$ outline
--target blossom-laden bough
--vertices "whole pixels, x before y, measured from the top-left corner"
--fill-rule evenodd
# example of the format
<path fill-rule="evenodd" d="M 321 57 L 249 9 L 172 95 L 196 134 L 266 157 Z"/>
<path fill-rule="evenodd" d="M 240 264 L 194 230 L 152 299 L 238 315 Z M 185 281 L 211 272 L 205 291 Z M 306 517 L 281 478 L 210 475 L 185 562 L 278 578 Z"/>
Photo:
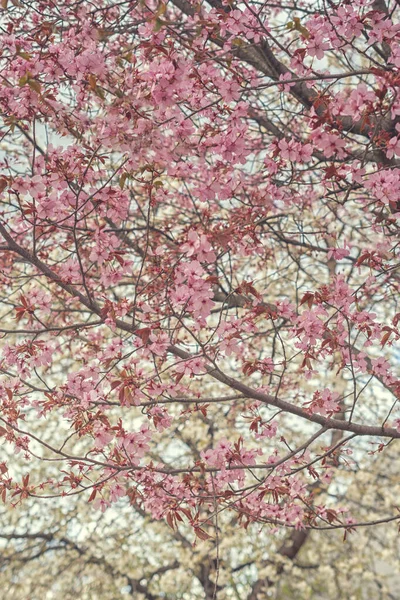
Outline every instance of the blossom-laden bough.
<path fill-rule="evenodd" d="M 176 535 L 190 530 L 194 539 L 212 544 L 216 552 L 213 583 L 206 575 L 209 598 L 226 592 L 226 583 L 218 582 L 224 526 L 288 528 L 296 552 L 283 545 L 279 554 L 294 559 L 312 530 L 342 530 L 345 536 L 359 529 L 400 520 L 396 504 L 374 509 L 345 503 L 352 474 L 388 463 L 382 458 L 400 437 L 399 380 L 396 375 L 398 330 L 400 179 L 400 30 L 397 3 L 356 1 L 336 4 L 203 1 L 31 1 L 3 0 L 0 26 L 1 194 L 0 224 L 1 336 L 0 432 L 6 455 L 0 469 L 0 496 L 6 506 L 80 496 L 95 509 L 113 514 L 127 504 L 153 519 L 165 521 Z M 248 595 L 255 600 L 272 580 L 257 579 Z M 131 592 L 158 598 L 139 581 L 128 583 Z"/>

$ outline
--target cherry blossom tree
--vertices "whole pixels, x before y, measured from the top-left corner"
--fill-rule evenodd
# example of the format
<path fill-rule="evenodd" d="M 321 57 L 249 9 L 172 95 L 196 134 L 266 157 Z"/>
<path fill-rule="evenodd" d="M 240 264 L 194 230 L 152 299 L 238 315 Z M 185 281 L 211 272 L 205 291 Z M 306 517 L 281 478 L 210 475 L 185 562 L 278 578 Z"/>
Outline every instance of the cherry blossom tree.
<path fill-rule="evenodd" d="M 180 590 L 181 597 L 232 598 L 234 583 L 227 583 L 226 540 L 238 540 L 236 563 L 247 535 L 272 537 L 277 555 L 292 563 L 309 539 L 351 539 L 360 530 L 396 531 L 400 514 L 393 495 L 380 483 L 394 474 L 388 457 L 400 436 L 398 360 L 399 321 L 400 115 L 400 27 L 396 1 L 305 2 L 109 0 L 2 0 L 0 23 L 1 202 L 0 217 L 1 338 L 0 433 L 5 458 L 0 465 L 0 497 L 6 508 L 30 515 L 56 501 L 84 516 L 93 513 L 103 523 L 133 511 L 151 531 L 170 531 L 170 539 L 207 549 L 192 575 L 200 587 Z M 127 590 L 151 599 L 164 597 L 150 582 L 185 565 L 179 559 L 168 562 L 162 551 L 145 577 L 126 575 Z M 267 597 L 285 567 L 277 565 L 274 576 L 260 560 L 236 594 L 249 600 Z M 80 547 L 74 531 L 42 534 L 43 552 L 61 544 L 111 574 L 112 563 Z M 379 502 L 352 499 L 351 488 L 372 466 Z M 11 530 L 4 540 L 29 540 L 30 533 Z"/>

